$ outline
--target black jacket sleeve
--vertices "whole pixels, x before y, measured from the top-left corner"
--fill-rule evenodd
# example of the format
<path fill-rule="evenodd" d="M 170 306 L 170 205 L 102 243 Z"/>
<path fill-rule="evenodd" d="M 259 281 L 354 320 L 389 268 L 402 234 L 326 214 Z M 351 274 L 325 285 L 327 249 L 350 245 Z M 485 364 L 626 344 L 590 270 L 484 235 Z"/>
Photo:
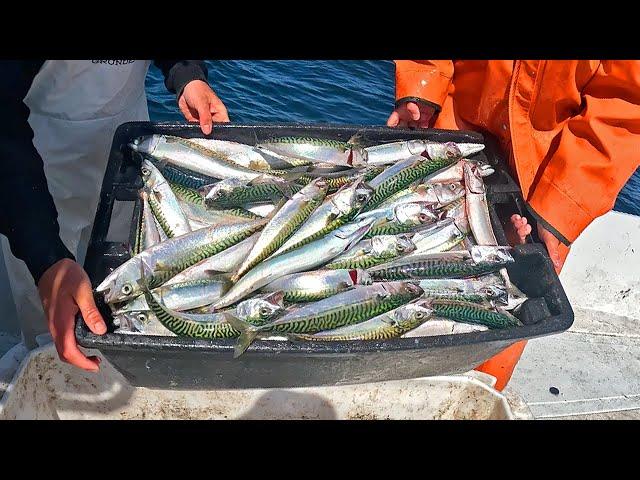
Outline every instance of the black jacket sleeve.
<path fill-rule="evenodd" d="M 185 86 L 193 80 L 201 80 L 207 83 L 207 78 L 208 70 L 204 61 L 188 60 L 154 60 L 154 64 L 162 71 L 165 79 L 165 85 L 169 92 L 175 93 L 177 98 L 179 98 Z"/>
<path fill-rule="evenodd" d="M 56 207 L 48 189 L 42 160 L 33 143 L 33 131 L 28 123 L 29 109 L 23 101 L 44 61 L 2 61 L 0 79 L 0 162 L 2 169 L 0 181 L 0 233 L 7 235 L 13 255 L 25 262 L 36 283 L 49 267 L 63 258 L 75 259 L 60 239 Z"/>

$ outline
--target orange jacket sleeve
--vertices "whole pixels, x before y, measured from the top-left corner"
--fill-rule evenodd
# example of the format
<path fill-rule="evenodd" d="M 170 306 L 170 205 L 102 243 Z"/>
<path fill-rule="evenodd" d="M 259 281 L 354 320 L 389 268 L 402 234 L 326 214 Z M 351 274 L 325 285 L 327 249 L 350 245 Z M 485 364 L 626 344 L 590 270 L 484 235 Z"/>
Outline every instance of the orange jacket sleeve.
<path fill-rule="evenodd" d="M 415 98 L 422 99 L 432 103 L 438 106 L 438 111 L 441 109 L 448 92 L 454 70 L 453 62 L 450 60 L 395 60 L 396 70 L 396 101 Z"/>
<path fill-rule="evenodd" d="M 582 91 L 582 110 L 567 122 L 562 131 L 554 151 L 550 153 L 548 162 L 537 175 L 538 181 L 531 187 L 527 200 L 536 217 L 549 227 L 558 238 L 566 244 L 573 242 L 584 229 L 597 217 L 612 209 L 619 192 L 640 164 L 640 61 L 602 61 L 596 73 Z"/>

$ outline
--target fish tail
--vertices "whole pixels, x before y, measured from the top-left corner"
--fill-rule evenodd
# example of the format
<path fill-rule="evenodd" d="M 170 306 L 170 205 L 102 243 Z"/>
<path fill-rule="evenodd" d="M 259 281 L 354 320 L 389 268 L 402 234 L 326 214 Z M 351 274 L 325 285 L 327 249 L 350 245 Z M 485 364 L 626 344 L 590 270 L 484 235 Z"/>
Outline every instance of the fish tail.
<path fill-rule="evenodd" d="M 236 330 L 240 332 L 237 342 L 234 348 L 234 358 L 236 358 L 243 354 L 255 339 L 258 333 L 258 328 L 238 318 L 234 315 L 228 313 L 227 318 L 228 323 Z"/>

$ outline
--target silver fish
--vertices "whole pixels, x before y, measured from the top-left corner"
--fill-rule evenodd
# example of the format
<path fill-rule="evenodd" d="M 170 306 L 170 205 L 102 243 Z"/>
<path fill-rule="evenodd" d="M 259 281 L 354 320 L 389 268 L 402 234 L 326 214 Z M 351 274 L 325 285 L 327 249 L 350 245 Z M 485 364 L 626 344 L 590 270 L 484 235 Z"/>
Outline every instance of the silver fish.
<path fill-rule="evenodd" d="M 229 141 L 201 138 L 189 138 L 188 141 L 199 145 L 216 154 L 223 156 L 244 167 L 253 170 L 262 170 L 266 171 L 274 169 L 284 169 L 301 165 L 291 158 L 292 162 L 286 161 L 286 157 L 277 155 L 272 152 L 245 144 Z"/>
<path fill-rule="evenodd" d="M 466 235 L 470 234 L 471 230 L 469 224 L 466 213 L 466 203 L 465 198 L 461 198 L 447 205 L 440 210 L 440 218 L 445 219 L 453 219 L 456 225 L 461 232 Z"/>
<path fill-rule="evenodd" d="M 480 331 L 485 331 L 489 329 L 487 326 L 482 325 L 461 323 L 446 319 L 437 317 L 433 317 L 423 323 L 414 329 L 402 335 L 402 338 L 407 338 L 429 336 L 434 336 L 469 333 Z"/>
<path fill-rule="evenodd" d="M 488 302 L 495 302 L 502 305 L 508 305 L 508 294 L 506 286 L 499 275 L 493 274 L 483 275 L 483 276 L 464 279 L 424 279 L 419 281 L 419 284 L 424 291 L 424 297 L 435 297 L 452 298 L 479 303 Z"/>
<path fill-rule="evenodd" d="M 412 202 L 363 212 L 356 216 L 356 220 L 372 218 L 376 221 L 367 235 L 369 237 L 380 235 L 389 235 L 409 232 L 423 225 L 435 222 L 439 218 L 428 203 L 424 202 Z"/>
<path fill-rule="evenodd" d="M 495 170 L 492 165 L 484 161 L 471 161 L 466 159 L 462 159 L 457 163 L 426 181 L 430 184 L 462 182 L 464 181 L 464 165 L 467 163 L 473 163 L 477 168 L 477 172 L 482 178 L 493 174 Z"/>
<path fill-rule="evenodd" d="M 292 250 L 323 236 L 351 220 L 371 197 L 373 190 L 361 180 L 357 180 L 350 185 L 346 185 L 333 194 L 327 197 L 322 205 L 317 208 L 294 234 L 275 252 L 273 256 Z"/>
<path fill-rule="evenodd" d="M 184 311 L 193 309 L 207 305 L 217 300 L 230 288 L 231 284 L 230 280 L 222 275 L 215 278 L 183 282 L 183 283 L 166 284 L 151 291 L 163 305 L 172 310 Z M 147 311 L 149 308 L 143 295 L 139 296 L 121 307 L 115 310 L 114 314 L 118 314 L 133 311 Z"/>
<path fill-rule="evenodd" d="M 327 192 L 327 183 L 320 179 L 316 179 L 297 193 L 282 206 L 271 218 L 262 230 L 259 238 L 245 260 L 231 280 L 235 282 L 248 271 L 279 248 L 322 202 Z"/>
<path fill-rule="evenodd" d="M 143 189 L 140 193 L 142 201 L 142 227 L 140 243 L 141 251 L 145 250 L 161 242 L 162 240 L 154 217 L 150 206 L 148 202 L 148 193 Z"/>
<path fill-rule="evenodd" d="M 422 140 L 409 140 L 389 143 L 364 148 L 367 152 L 367 163 L 370 165 L 385 165 L 392 164 L 415 155 L 420 155 L 426 152 L 432 158 L 440 154 L 441 143 Z M 483 150 L 484 144 L 464 143 L 456 143 L 463 157 L 470 156 Z"/>
<path fill-rule="evenodd" d="M 152 135 L 134 140 L 129 146 L 135 151 L 149 154 L 159 159 L 180 167 L 218 179 L 235 178 L 250 181 L 258 178 L 262 178 L 277 182 L 280 178 L 261 171 L 255 171 L 237 164 L 229 157 L 219 152 L 213 152 L 200 145 L 178 137 L 159 135 Z"/>
<path fill-rule="evenodd" d="M 488 205 L 486 197 L 486 191 L 482 177 L 478 174 L 477 167 L 470 163 L 465 163 L 464 167 L 466 195 L 466 207 L 467 217 L 474 237 L 478 245 L 499 245 L 494 234 L 489 214 Z"/>
<path fill-rule="evenodd" d="M 315 341 L 339 341 L 362 340 L 381 340 L 399 337 L 427 322 L 432 318 L 433 312 L 428 301 L 416 300 L 363 322 L 313 334 L 303 334 L 295 336 L 301 339 Z"/>
<path fill-rule="evenodd" d="M 147 277 L 150 288 L 158 287 L 182 271 L 204 259 L 222 251 L 238 243 L 257 231 L 266 223 L 264 219 L 226 225 L 215 225 L 176 237 L 156 245 L 130 259 L 110 273 L 95 290 L 103 294 L 106 303 L 121 302 L 136 297 L 142 293 L 142 280 Z"/>
<path fill-rule="evenodd" d="M 130 311 L 120 313 L 114 316 L 114 322 L 118 322 L 120 326 L 115 333 L 132 334 L 140 334 L 156 336 L 177 336 L 161 324 L 153 312 L 149 310 L 143 311 Z"/>
<path fill-rule="evenodd" d="M 447 218 L 436 223 L 420 229 L 415 232 L 411 238 L 416 247 L 413 255 L 442 252 L 449 250 L 460 243 L 464 239 L 465 235 L 460 231 L 452 219 Z"/>
<path fill-rule="evenodd" d="M 362 240 L 357 244 L 353 248 L 332 260 L 325 268 L 334 269 L 357 268 L 361 268 L 365 269 L 391 260 L 400 256 L 408 254 L 414 251 L 416 247 L 407 235 L 401 234 L 399 235 L 383 235 L 375 236 L 370 239 Z"/>
<path fill-rule="evenodd" d="M 178 200 L 167 182 L 155 166 L 147 160 L 143 160 L 141 171 L 147 193 L 147 199 L 155 217 L 168 237 L 175 237 L 190 232 L 191 228 L 187 219 L 178 202 Z"/>
<path fill-rule="evenodd" d="M 339 269 L 337 270 L 318 270 L 287 275 L 278 279 L 262 288 L 262 291 L 271 292 L 281 291 L 284 295 L 284 300 L 288 302 L 308 302 L 320 300 L 325 298 L 350 289 L 357 285 L 367 285 L 373 282 L 365 270 L 357 269 Z"/>
<path fill-rule="evenodd" d="M 319 162 L 351 167 L 358 167 L 366 165 L 367 152 L 361 147 L 352 143 L 328 139 L 324 139 L 309 137 L 295 137 L 291 136 L 274 138 L 259 143 L 257 146 L 282 155 L 310 161 L 314 163 Z"/>
<path fill-rule="evenodd" d="M 210 279 L 215 277 L 221 273 L 228 273 L 235 272 L 242 263 L 257 241 L 261 232 L 257 232 L 246 239 L 217 254 L 205 259 L 186 269 L 167 281 L 164 285 L 168 285 L 203 279 Z"/>
<path fill-rule="evenodd" d="M 286 275 L 313 269 L 326 263 L 354 245 L 371 229 L 372 219 L 366 219 L 359 222 L 345 225 L 323 237 L 299 248 L 275 257 L 269 258 L 245 274 L 229 291 L 225 296 L 213 304 L 214 308 L 219 309 L 235 303 L 248 295 L 252 292 Z"/>
<path fill-rule="evenodd" d="M 421 201 L 429 204 L 436 208 L 441 208 L 465 196 L 465 187 L 459 182 L 445 184 L 422 184 L 410 187 L 390 197 L 380 204 L 380 208 L 389 206 L 393 206 L 401 204 Z"/>

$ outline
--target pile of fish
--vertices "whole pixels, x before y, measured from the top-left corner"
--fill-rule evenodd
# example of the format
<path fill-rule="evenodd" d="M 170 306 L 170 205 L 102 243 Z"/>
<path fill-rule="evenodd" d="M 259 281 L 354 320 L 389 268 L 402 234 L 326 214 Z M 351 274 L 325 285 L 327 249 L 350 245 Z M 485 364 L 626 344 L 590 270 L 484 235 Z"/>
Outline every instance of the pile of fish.
<path fill-rule="evenodd" d="M 237 338 L 236 357 L 256 339 L 284 338 L 293 341 L 376 340 L 397 337 L 453 334 L 521 325 L 512 313 L 527 299 L 509 280 L 505 267 L 514 261 L 509 247 L 498 246 L 489 218 L 483 178 L 493 173 L 492 166 L 471 158 L 485 147 L 474 143 L 440 143 L 422 140 L 399 141 L 364 148 L 357 137 L 346 142 L 308 137 L 279 137 L 253 145 L 210 139 L 153 135 L 136 139 L 129 145 L 140 161 L 144 185 L 140 192 L 141 207 L 130 259 L 110 273 L 96 289 L 110 306 L 119 332 L 155 335 L 174 335 L 208 339 Z"/>

